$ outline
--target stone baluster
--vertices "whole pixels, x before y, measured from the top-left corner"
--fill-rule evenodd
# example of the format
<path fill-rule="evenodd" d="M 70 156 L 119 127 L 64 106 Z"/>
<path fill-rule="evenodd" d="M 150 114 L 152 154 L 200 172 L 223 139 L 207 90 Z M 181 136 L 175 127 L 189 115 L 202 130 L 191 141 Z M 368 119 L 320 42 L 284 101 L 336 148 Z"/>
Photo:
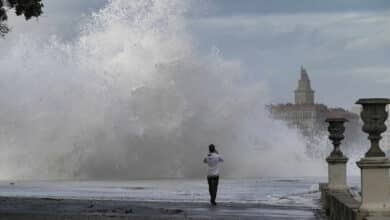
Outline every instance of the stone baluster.
<path fill-rule="evenodd" d="M 328 163 L 328 186 L 329 190 L 347 190 L 346 177 L 346 164 L 348 160 L 344 155 L 340 148 L 341 141 L 345 138 L 343 134 L 345 130 L 344 123 L 347 122 L 347 119 L 339 117 L 326 118 L 326 122 L 329 123 L 328 129 L 329 133 L 329 138 L 332 142 L 334 148 L 330 155 L 325 159 Z"/>
<path fill-rule="evenodd" d="M 379 144 L 381 138 L 381 134 L 386 130 L 385 122 L 388 117 L 388 113 L 385 109 L 387 104 L 390 104 L 390 99 L 378 98 L 371 99 L 360 99 L 355 103 L 362 105 L 361 117 L 364 124 L 362 130 L 369 135 L 368 137 L 371 145 L 368 151 L 362 159 L 356 163 L 361 170 L 361 185 L 362 199 L 359 211 L 365 213 L 367 211 L 368 215 L 381 213 L 382 212 L 390 211 L 390 180 L 389 176 L 390 168 L 390 161 L 380 147 Z"/>

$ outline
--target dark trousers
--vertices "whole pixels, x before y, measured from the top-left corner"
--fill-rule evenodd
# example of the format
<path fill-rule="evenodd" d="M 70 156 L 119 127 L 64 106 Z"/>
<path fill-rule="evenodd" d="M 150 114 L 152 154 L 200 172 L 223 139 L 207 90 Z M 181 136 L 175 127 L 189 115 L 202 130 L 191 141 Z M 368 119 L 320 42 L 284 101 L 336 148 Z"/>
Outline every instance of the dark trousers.
<path fill-rule="evenodd" d="M 208 176 L 207 178 L 209 187 L 210 199 L 211 202 L 214 203 L 215 203 L 215 201 L 217 193 L 218 186 L 219 176 Z"/>

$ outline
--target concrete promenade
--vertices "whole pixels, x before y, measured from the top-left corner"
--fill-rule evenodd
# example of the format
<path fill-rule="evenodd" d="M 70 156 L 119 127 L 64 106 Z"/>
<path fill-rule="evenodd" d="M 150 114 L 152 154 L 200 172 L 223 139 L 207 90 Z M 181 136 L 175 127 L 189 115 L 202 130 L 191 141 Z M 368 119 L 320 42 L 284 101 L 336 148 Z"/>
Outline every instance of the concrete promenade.
<path fill-rule="evenodd" d="M 316 208 L 309 207 L 278 206 L 262 204 L 245 204 L 221 203 L 216 207 L 212 207 L 208 204 L 204 203 L 152 202 L 123 201 L 101 200 L 85 200 L 41 198 L 0 197 L 0 219 L 5 220 L 23 219 L 34 220 L 59 220 L 70 219 L 68 220 L 89 219 L 104 220 L 108 219 L 112 220 L 119 219 L 157 219 L 161 220 L 166 219 L 172 220 L 191 219 L 200 219 L 247 220 L 262 219 L 266 220 L 283 219 L 312 220 L 325 219 L 321 214 L 321 210 Z"/>

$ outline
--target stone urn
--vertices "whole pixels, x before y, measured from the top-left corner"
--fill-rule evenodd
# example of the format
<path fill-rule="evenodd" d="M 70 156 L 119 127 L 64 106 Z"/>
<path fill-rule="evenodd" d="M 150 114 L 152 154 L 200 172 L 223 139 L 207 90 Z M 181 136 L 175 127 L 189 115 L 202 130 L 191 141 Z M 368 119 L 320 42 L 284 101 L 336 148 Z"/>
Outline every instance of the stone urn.
<path fill-rule="evenodd" d="M 368 98 L 366 99 L 360 99 L 355 103 L 362 105 L 362 110 L 360 115 L 362 120 L 364 124 L 362 130 L 369 135 L 368 138 L 370 140 L 371 144 L 370 148 L 366 154 L 365 153 L 365 157 L 386 157 L 385 153 L 380 149 L 379 143 L 381 139 L 381 133 L 386 132 L 386 127 L 385 122 L 388 117 L 388 113 L 386 110 L 386 105 L 390 103 L 390 99 L 384 98 Z"/>
<path fill-rule="evenodd" d="M 345 129 L 344 124 L 347 120 L 345 118 L 337 117 L 330 117 L 325 120 L 329 124 L 328 128 L 329 134 L 329 138 L 332 142 L 334 149 L 326 159 L 328 166 L 328 186 L 329 190 L 347 190 L 347 178 L 346 180 L 347 173 L 346 166 L 348 159 L 343 153 L 340 148 L 341 142 L 344 138 L 344 133 Z"/>
<path fill-rule="evenodd" d="M 334 148 L 327 160 L 332 159 L 347 159 L 344 155 L 340 148 L 341 142 L 345 137 L 344 138 L 344 134 L 345 128 L 344 123 L 348 121 L 347 119 L 340 117 L 333 117 L 325 119 L 328 124 L 329 123 L 328 129 L 329 133 L 329 138 L 332 142 Z"/>

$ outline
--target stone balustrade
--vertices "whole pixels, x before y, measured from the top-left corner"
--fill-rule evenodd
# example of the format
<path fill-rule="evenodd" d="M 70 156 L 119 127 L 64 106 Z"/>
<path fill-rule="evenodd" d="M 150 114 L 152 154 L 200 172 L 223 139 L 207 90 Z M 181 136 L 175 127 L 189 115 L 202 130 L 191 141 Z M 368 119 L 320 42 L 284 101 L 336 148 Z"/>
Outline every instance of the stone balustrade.
<path fill-rule="evenodd" d="M 341 142 L 344 138 L 343 134 L 345 130 L 344 123 L 348 121 L 341 116 L 334 116 L 330 117 L 325 121 L 329 123 L 328 132 L 329 130 L 329 139 L 332 141 L 334 149 L 326 160 L 328 163 L 328 184 L 320 184 L 321 195 L 321 199 L 324 209 L 331 220 L 390 220 L 390 161 L 380 147 L 381 134 L 386 130 L 385 122 L 389 116 L 386 110 L 386 105 L 390 104 L 390 99 L 380 98 L 373 98 L 371 99 L 359 99 L 356 104 L 362 104 L 361 118 L 364 124 L 362 130 L 367 134 L 370 141 L 370 147 L 366 154 L 356 164 L 361 170 L 361 199 L 357 199 L 352 196 L 347 185 L 347 175 L 346 164 L 348 159 L 343 153 L 340 148 Z"/>

